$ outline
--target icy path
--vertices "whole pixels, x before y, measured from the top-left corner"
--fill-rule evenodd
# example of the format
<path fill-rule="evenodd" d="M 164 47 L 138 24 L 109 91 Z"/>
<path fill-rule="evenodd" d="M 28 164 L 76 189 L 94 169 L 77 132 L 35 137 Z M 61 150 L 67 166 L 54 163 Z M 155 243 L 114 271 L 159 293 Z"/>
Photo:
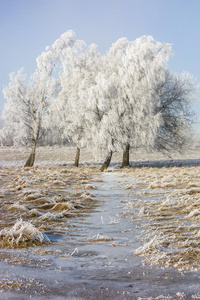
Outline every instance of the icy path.
<path fill-rule="evenodd" d="M 127 192 L 122 189 L 118 182 L 121 178 L 110 172 L 102 174 L 103 182 L 95 183 L 98 189 L 92 192 L 95 197 L 100 203 L 99 207 L 85 219 L 77 219 L 72 224 L 76 227 L 69 233 L 73 236 L 67 236 L 62 242 L 63 249 L 67 243 L 70 244 L 71 252 L 74 248 L 73 258 L 77 260 L 74 271 L 79 278 L 86 279 L 101 279 L 108 280 L 127 281 L 129 271 L 126 270 L 123 276 L 119 276 L 120 272 L 123 272 L 123 268 L 129 268 L 131 260 L 131 265 L 139 263 L 139 259 L 135 257 L 133 262 L 133 251 L 138 247 L 137 240 L 137 231 L 134 227 L 133 223 L 122 217 L 120 217 L 120 214 L 123 203 L 126 199 Z"/>
<path fill-rule="evenodd" d="M 55 245 L 50 246 L 43 248 L 39 248 L 37 253 L 33 249 L 21 250 L 12 250 L 19 254 L 19 262 L 14 265 L 7 264 L 6 262 L 0 264 L 2 274 L 4 278 L 9 278 L 10 282 L 21 282 L 19 293 L 8 292 L 0 294 L 0 299 L 27 299 L 31 296 L 34 299 L 110 299 L 148 299 L 149 297 L 170 296 L 170 297 L 161 299 L 192 299 L 191 295 L 200 293 L 199 276 L 194 274 L 183 275 L 173 270 L 160 270 L 146 266 L 142 266 L 140 258 L 133 254 L 134 250 L 139 246 L 138 239 L 139 229 L 135 228 L 135 224 L 123 217 L 122 212 L 123 204 L 128 198 L 127 192 L 121 188 L 121 184 L 127 183 L 126 177 L 122 177 L 118 174 L 113 172 L 102 173 L 102 182 L 96 183 L 97 189 L 91 192 L 95 195 L 95 201 L 99 202 L 99 206 L 93 211 L 82 217 L 79 217 L 70 221 L 71 227 L 66 232 L 65 236 L 57 240 Z M 22 255 L 27 258 L 27 263 L 20 263 L 20 256 Z M 46 249 L 48 253 L 44 253 Z"/>

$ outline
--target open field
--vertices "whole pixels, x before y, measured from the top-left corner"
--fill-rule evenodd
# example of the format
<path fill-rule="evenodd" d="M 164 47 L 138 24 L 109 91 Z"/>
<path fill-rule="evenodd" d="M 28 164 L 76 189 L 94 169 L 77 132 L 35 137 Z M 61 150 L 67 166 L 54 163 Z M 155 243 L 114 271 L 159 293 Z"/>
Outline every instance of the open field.
<path fill-rule="evenodd" d="M 140 164 L 144 162 L 155 165 L 156 162 L 160 162 L 162 164 L 171 164 L 179 162 L 183 160 L 185 164 L 193 160 L 198 164 L 198 160 L 200 160 L 200 148 L 188 150 L 182 153 L 171 153 L 169 157 L 169 155 L 165 155 L 159 152 L 149 153 L 144 152 L 140 150 L 130 150 L 130 162 L 135 165 Z M 43 147 L 39 147 L 37 148 L 35 165 L 39 164 L 41 165 L 48 164 L 52 165 L 59 164 L 70 164 L 70 165 L 74 162 L 76 149 L 75 147 L 61 146 L 45 146 Z M 23 165 L 27 159 L 31 150 L 23 147 L 19 148 L 13 147 L 0 147 L 0 166 L 7 164 L 19 165 Z M 90 150 L 82 149 L 80 157 L 80 164 L 101 164 L 103 161 L 96 161 L 92 154 Z M 122 157 L 122 153 L 114 153 L 113 155 L 111 164 L 120 164 Z"/>

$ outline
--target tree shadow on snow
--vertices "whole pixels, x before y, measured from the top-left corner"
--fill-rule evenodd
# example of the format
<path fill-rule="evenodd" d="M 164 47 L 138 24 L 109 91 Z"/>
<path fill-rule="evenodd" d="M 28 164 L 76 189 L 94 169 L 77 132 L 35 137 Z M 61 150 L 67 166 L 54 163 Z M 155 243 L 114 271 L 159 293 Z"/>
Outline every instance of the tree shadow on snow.
<path fill-rule="evenodd" d="M 200 159 L 177 159 L 173 160 L 169 159 L 171 160 L 161 160 L 155 161 L 157 160 L 151 161 L 153 160 L 145 161 L 132 161 L 130 164 L 130 168 L 141 168 L 145 167 L 152 168 L 159 168 L 168 167 L 166 168 L 175 167 L 187 167 L 200 166 Z"/>
<path fill-rule="evenodd" d="M 141 168 L 145 167 L 150 168 L 160 168 L 167 167 L 165 168 L 178 167 L 187 167 L 200 166 L 200 159 L 170 159 L 168 160 L 154 160 L 136 161 L 132 161 L 130 162 L 130 166 L 127 168 Z M 121 162 L 111 162 L 109 167 L 106 171 L 111 171 L 115 169 L 120 169 L 121 167 Z M 89 167 L 93 166 L 95 167 L 99 166 L 99 167 L 103 164 L 100 162 L 93 163 L 89 162 L 84 162 L 86 163 L 81 163 L 80 162 L 79 167 L 87 166 Z M 62 163 L 64 164 L 58 164 L 63 167 L 65 166 L 72 167 L 74 167 L 73 163 Z"/>

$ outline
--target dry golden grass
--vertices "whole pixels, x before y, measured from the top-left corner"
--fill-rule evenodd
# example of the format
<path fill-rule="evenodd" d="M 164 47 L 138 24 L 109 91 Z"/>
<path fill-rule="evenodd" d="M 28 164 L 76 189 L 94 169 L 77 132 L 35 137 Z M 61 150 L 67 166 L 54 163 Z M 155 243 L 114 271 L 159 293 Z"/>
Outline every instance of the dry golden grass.
<path fill-rule="evenodd" d="M 135 252 L 135 254 L 142 256 L 145 263 L 149 263 L 153 265 L 157 264 L 161 264 L 167 267 L 175 267 L 182 271 L 187 270 L 191 270 L 195 271 L 200 269 L 200 203 L 200 167 L 176 167 L 172 168 L 154 168 L 130 169 L 126 171 L 125 176 L 133 179 L 131 184 L 124 186 L 129 192 L 130 200 L 126 203 L 126 207 L 123 213 L 126 217 L 137 223 L 137 226 L 143 229 L 141 236 L 141 246 Z"/>
<path fill-rule="evenodd" d="M 2 183 L 0 219 L 0 241 L 1 247 L 23 247 L 32 246 L 44 242 L 38 238 L 43 231 L 47 231 L 53 228 L 59 231 L 63 226 L 67 228 L 69 224 L 68 219 L 91 210 L 96 205 L 94 198 L 90 191 L 95 188 L 95 184 L 91 184 L 92 179 L 96 180 L 96 177 L 98 173 L 96 168 L 92 167 L 85 167 L 75 168 L 71 167 L 38 166 L 31 168 L 7 167 L 0 171 L 0 178 Z M 35 239 L 31 235 L 31 230 L 27 231 L 30 226 L 39 233 Z M 17 227 L 19 218 L 23 220 L 24 230 Z M 29 222 L 31 220 L 31 226 Z"/>

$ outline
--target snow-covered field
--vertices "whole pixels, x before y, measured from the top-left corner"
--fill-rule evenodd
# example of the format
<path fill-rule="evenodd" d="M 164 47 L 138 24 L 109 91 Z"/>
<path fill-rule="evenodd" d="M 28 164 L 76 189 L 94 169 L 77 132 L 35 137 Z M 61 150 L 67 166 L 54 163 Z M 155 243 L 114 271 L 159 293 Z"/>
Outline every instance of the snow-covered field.
<path fill-rule="evenodd" d="M 200 253 L 199 249 L 200 239 L 200 150 L 193 150 L 181 155 L 176 154 L 170 158 L 158 153 L 145 154 L 138 152 L 131 152 L 130 161 L 137 168 L 119 169 L 121 153 L 114 154 L 111 166 L 106 174 L 99 173 L 100 162 L 95 163 L 90 151 L 82 151 L 80 160 L 81 168 L 72 167 L 75 151 L 74 147 L 38 147 L 35 168 L 22 168 L 29 152 L 23 149 L 9 148 L 0 148 L 0 255 L 3 273 L 0 279 L 1 294 L 0 299 L 13 299 L 13 291 L 30 296 L 37 291 L 37 297 L 48 297 L 52 279 L 55 285 L 58 269 L 61 283 L 64 277 L 69 278 L 81 278 L 91 284 L 91 278 L 101 281 L 101 290 L 95 290 L 99 284 L 91 287 L 92 294 L 80 290 L 76 293 L 73 285 L 74 294 L 72 298 L 62 298 L 64 294 L 59 294 L 62 299 L 109 299 L 200 299 Z M 21 272 L 21 278 L 17 280 L 10 272 L 10 266 L 14 266 L 13 272 Z M 38 269 L 49 272 L 50 279 L 41 278 Z M 105 289 L 104 282 L 116 282 L 116 285 L 108 285 Z M 58 286 L 54 287 L 54 292 L 58 297 Z M 26 276 L 26 270 L 35 274 Z M 154 280 L 158 283 L 158 288 L 153 285 Z M 176 279 L 176 287 L 171 283 Z"/>
<path fill-rule="evenodd" d="M 134 165 L 141 166 L 145 164 L 145 166 L 153 166 L 151 165 L 157 166 L 177 164 L 182 165 L 190 163 L 196 164 L 200 163 L 200 148 L 194 149 L 181 153 L 174 153 L 169 156 L 163 154 L 159 152 L 155 152 L 147 153 L 140 150 L 132 150 L 130 153 L 130 160 Z M 43 147 L 39 147 L 37 148 L 35 165 L 44 165 L 73 164 L 75 157 L 76 149 L 75 147 L 55 146 L 47 146 Z M 7 147 L 0 147 L 0 166 L 7 165 L 16 165 L 23 166 L 28 157 L 30 153 L 30 149 L 25 148 Z M 80 164 L 99 164 L 103 162 L 101 161 L 96 162 L 93 156 L 91 151 L 83 149 L 80 155 Z M 120 165 L 122 158 L 122 153 L 114 153 L 112 159 L 112 164 L 116 164 Z"/>

